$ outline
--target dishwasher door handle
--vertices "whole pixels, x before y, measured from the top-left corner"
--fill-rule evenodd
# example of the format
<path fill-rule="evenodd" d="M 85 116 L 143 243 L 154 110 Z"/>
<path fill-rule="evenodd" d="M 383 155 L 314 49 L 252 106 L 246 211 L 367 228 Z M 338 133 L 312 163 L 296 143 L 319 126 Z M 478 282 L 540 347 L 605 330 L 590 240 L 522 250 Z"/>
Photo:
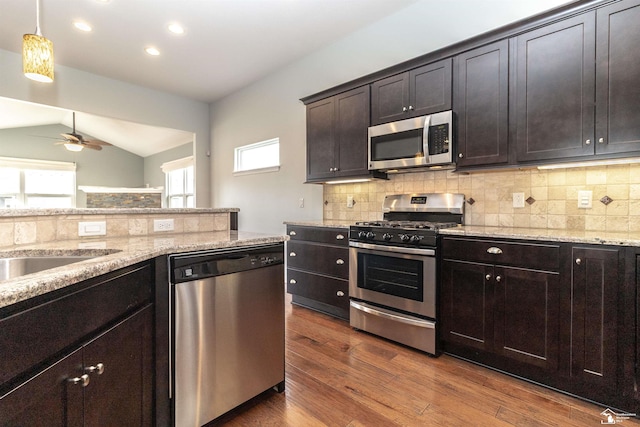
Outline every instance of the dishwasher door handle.
<path fill-rule="evenodd" d="M 435 323 L 430 321 L 407 316 L 391 312 L 387 310 L 371 306 L 365 303 L 358 302 L 351 300 L 350 302 L 350 306 L 355 309 L 372 315 L 390 320 L 428 329 L 435 329 Z"/>

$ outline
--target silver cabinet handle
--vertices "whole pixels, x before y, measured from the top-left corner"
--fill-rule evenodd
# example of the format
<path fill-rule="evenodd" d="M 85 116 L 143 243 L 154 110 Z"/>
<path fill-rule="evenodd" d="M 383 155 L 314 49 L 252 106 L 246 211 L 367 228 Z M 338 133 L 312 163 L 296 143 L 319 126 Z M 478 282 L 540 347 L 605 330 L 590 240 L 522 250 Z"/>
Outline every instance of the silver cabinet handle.
<path fill-rule="evenodd" d="M 289 235 L 291 236 L 295 236 L 298 234 L 293 230 L 289 232 Z"/>
<path fill-rule="evenodd" d="M 599 138 L 598 142 L 602 144 L 603 142 L 604 144 L 604 138 Z"/>
<path fill-rule="evenodd" d="M 431 329 L 435 329 L 436 325 L 435 322 L 425 320 L 398 314 L 398 313 L 388 310 L 371 306 L 365 303 L 360 303 L 350 299 L 350 306 L 357 310 L 379 317 L 414 326 Z"/>
<path fill-rule="evenodd" d="M 75 384 L 79 384 L 83 387 L 87 387 L 88 386 L 90 382 L 90 378 L 88 374 L 84 374 L 79 377 L 72 378 L 68 379 L 68 383 L 69 382 L 75 385 Z"/>
<path fill-rule="evenodd" d="M 458 156 L 459 158 L 463 158 L 464 156 L 464 154 L 463 153 L 459 153 Z"/>
<path fill-rule="evenodd" d="M 291 284 L 295 284 L 298 282 L 294 279 L 290 279 L 289 283 Z"/>
<path fill-rule="evenodd" d="M 336 294 L 339 297 L 343 297 L 345 295 L 343 291 L 337 291 Z"/>
<path fill-rule="evenodd" d="M 500 282 L 501 280 L 502 279 L 500 275 L 498 275 L 499 276 L 496 276 L 495 280 L 497 281 L 495 282 Z"/>
<path fill-rule="evenodd" d="M 94 373 L 95 371 L 98 375 L 102 375 L 104 372 L 104 365 L 103 363 L 99 363 L 94 366 L 85 367 L 85 372 L 90 373 Z"/>
<path fill-rule="evenodd" d="M 579 258 L 578 257 L 575 261 L 577 265 L 581 265 L 582 260 Z"/>
<path fill-rule="evenodd" d="M 337 240 L 342 240 L 346 237 L 342 234 L 337 234 L 336 237 Z"/>
<path fill-rule="evenodd" d="M 405 112 L 407 111 L 407 107 L 403 107 L 402 111 Z"/>
<path fill-rule="evenodd" d="M 491 279 L 491 275 L 489 274 L 488 273 L 485 277 L 486 281 L 492 280 Z"/>
<path fill-rule="evenodd" d="M 487 253 L 494 254 L 502 254 L 503 252 L 500 248 L 496 247 L 491 247 L 487 249 Z"/>
<path fill-rule="evenodd" d="M 290 252 L 289 256 L 292 257 L 296 257 L 296 253 L 294 252 Z"/>
<path fill-rule="evenodd" d="M 414 108 L 414 107 L 410 105 L 408 108 L 411 112 Z"/>
<path fill-rule="evenodd" d="M 589 139 L 588 138 L 585 142 L 586 145 L 590 145 L 591 144 L 591 140 Z"/>
<path fill-rule="evenodd" d="M 337 265 L 342 265 L 344 264 L 344 260 L 340 259 L 337 259 L 336 262 Z"/>

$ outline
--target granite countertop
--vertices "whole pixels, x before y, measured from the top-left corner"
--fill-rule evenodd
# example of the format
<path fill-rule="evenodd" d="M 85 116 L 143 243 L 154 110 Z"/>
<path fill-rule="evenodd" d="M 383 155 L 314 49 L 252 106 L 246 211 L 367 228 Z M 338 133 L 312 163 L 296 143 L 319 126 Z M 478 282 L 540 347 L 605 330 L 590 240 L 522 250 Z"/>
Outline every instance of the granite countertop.
<path fill-rule="evenodd" d="M 351 221 L 343 220 L 345 221 L 335 220 L 320 220 L 316 221 L 284 221 L 284 225 L 303 226 L 319 227 L 328 228 L 341 228 L 348 229 L 350 225 L 355 225 L 355 221 Z"/>
<path fill-rule="evenodd" d="M 287 236 L 233 231 L 169 234 L 162 236 L 144 236 L 95 240 L 91 239 L 62 241 L 12 247 L 0 248 L 0 257 L 5 258 L 25 256 L 46 256 L 67 255 L 96 256 L 90 259 L 60 267 L 7 280 L 0 281 L 0 308 L 104 274 L 108 272 L 159 256 L 193 251 L 277 243 L 287 240 Z"/>
<path fill-rule="evenodd" d="M 192 213 L 196 214 L 211 213 L 239 212 L 239 208 L 116 208 L 56 208 L 52 209 L 0 209 L 0 217 L 16 217 L 39 216 L 64 215 L 114 215 L 137 214 L 164 214 L 169 215 L 173 213 L 187 214 Z"/>
<path fill-rule="evenodd" d="M 640 232 L 618 232 L 586 231 L 551 229 L 519 228 L 513 227 L 462 226 L 458 227 L 439 230 L 441 235 L 505 238 L 548 241 L 575 243 L 596 244 L 602 244 L 622 246 L 640 246 Z"/>

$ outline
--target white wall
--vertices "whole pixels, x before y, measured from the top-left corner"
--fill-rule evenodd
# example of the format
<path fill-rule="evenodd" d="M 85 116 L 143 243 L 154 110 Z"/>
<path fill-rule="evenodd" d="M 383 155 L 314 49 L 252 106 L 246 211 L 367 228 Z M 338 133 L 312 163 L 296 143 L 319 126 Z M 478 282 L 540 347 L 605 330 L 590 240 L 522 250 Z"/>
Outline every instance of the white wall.
<path fill-rule="evenodd" d="M 53 84 L 35 83 L 22 75 L 22 55 L 0 49 L 0 96 L 120 119 L 150 125 L 195 132 L 194 152 L 196 163 L 196 198 L 198 207 L 211 207 L 210 174 L 210 163 L 207 154 L 210 148 L 209 105 L 201 102 L 99 76 L 56 64 L 55 71 L 55 80 Z"/>
<path fill-rule="evenodd" d="M 434 0 L 421 1 L 312 54 L 252 85 L 213 104 L 211 108 L 212 166 L 212 198 L 214 206 L 234 206 L 240 208 L 239 229 L 249 231 L 284 232 L 283 220 L 301 221 L 322 219 L 322 186 L 315 184 L 303 184 L 306 176 L 305 150 L 305 107 L 298 99 L 354 79 L 534 14 L 567 2 L 563 0 L 456 0 L 460 7 L 452 16 L 442 16 Z M 280 136 L 282 168 L 279 172 L 236 177 L 232 176 L 234 147 L 268 139 Z M 299 208 L 297 200 L 301 197 L 305 199 L 305 208 Z"/>

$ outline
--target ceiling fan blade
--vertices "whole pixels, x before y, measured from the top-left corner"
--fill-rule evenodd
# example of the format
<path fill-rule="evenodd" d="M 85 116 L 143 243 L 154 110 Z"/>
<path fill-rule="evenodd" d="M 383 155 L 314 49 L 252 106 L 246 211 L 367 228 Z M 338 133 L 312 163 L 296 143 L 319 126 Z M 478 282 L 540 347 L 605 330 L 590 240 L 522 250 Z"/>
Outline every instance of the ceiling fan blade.
<path fill-rule="evenodd" d="M 63 133 L 59 135 L 63 136 L 62 137 L 68 140 L 71 140 L 76 142 L 80 142 L 81 140 L 77 137 L 75 135 Z"/>
<path fill-rule="evenodd" d="M 84 147 L 95 150 L 99 151 L 103 149 L 102 148 L 100 145 L 82 144 L 80 144 Z"/>
<path fill-rule="evenodd" d="M 104 141 L 98 140 L 84 140 L 83 142 L 86 144 L 91 144 L 105 146 L 111 146 L 113 145 L 109 143 Z"/>

